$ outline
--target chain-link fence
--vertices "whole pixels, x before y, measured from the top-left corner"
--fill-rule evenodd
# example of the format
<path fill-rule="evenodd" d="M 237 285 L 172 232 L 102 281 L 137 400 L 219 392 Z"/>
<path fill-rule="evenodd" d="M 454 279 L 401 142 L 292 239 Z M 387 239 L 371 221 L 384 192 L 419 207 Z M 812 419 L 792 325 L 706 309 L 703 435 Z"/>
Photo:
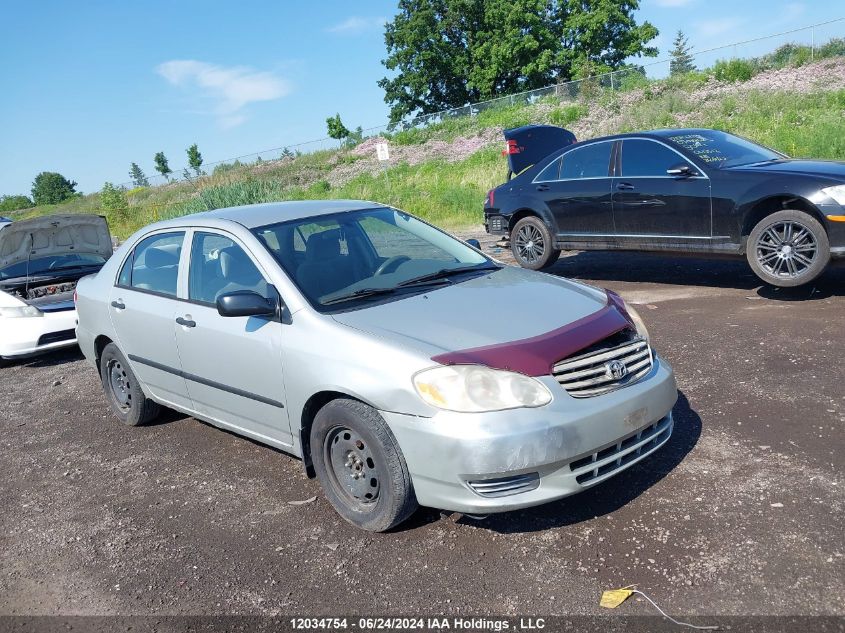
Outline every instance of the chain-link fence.
<path fill-rule="evenodd" d="M 743 67 L 736 72 L 756 72 L 769 69 L 810 63 L 822 57 L 845 53 L 845 17 L 767 36 L 690 52 L 697 70 L 711 69 L 730 60 L 743 60 Z M 669 75 L 671 59 L 666 58 L 582 79 L 563 82 L 545 87 L 420 116 L 392 125 L 383 125 L 361 130 L 361 139 L 416 128 L 422 128 L 460 117 L 473 117 L 487 110 L 510 106 L 535 104 L 544 100 L 559 102 L 582 100 L 601 90 L 624 90 L 644 84 L 648 78 L 661 78 Z M 204 173 L 211 173 L 249 164 L 290 159 L 299 155 L 341 148 L 345 142 L 327 137 L 256 152 L 203 165 Z M 167 181 L 192 180 L 196 177 L 190 170 L 181 168 L 166 178 L 158 175 L 147 177 L 151 183 L 163 184 Z M 132 188 L 133 182 L 125 182 L 123 186 Z"/>

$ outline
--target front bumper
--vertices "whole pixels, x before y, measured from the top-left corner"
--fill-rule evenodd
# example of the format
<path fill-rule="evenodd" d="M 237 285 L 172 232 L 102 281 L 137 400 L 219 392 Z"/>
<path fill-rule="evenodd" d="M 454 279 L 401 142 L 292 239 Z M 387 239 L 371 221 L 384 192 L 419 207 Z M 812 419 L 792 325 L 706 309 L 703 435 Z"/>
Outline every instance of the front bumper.
<path fill-rule="evenodd" d="M 551 376 L 542 379 L 556 396 L 550 405 L 536 409 L 520 409 L 480 414 L 465 414 L 442 411 L 431 419 L 382 411 L 398 442 L 408 465 L 417 498 L 421 505 L 468 513 L 488 514 L 539 505 L 580 492 L 621 472 L 663 445 L 671 435 L 673 424 L 671 410 L 677 398 L 677 389 L 671 367 L 658 357 L 651 373 L 638 383 L 598 397 L 579 399 L 569 396 Z"/>
<path fill-rule="evenodd" d="M 75 310 L 56 312 L 46 312 L 42 317 L 26 318 L 0 318 L 0 357 L 5 358 L 24 357 L 74 345 L 77 342 L 75 332 L 77 314 Z"/>

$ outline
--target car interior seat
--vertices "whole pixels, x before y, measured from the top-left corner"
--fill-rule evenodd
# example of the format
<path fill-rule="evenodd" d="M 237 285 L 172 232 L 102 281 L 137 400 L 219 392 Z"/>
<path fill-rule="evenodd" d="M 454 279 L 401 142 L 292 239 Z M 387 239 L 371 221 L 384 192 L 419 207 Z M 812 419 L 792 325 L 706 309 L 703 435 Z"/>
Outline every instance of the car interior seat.
<path fill-rule="evenodd" d="M 346 258 L 341 254 L 340 235 L 340 229 L 332 229 L 312 234 L 307 238 L 305 260 L 299 267 L 297 271 L 297 278 L 301 286 L 314 300 L 337 291 L 350 285 L 355 281 L 355 273 L 346 263 Z"/>
<path fill-rule="evenodd" d="M 178 267 L 181 250 L 181 245 L 171 244 L 154 247 L 150 247 L 144 250 L 142 263 L 136 262 L 132 272 L 132 285 L 137 288 L 175 295 L 177 286 Z"/>

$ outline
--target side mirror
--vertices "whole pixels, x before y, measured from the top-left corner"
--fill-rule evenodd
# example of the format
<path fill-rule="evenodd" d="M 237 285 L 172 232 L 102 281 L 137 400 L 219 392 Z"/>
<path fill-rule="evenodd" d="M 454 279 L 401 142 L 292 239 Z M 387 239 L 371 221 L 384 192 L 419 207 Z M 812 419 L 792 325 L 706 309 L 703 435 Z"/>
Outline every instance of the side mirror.
<path fill-rule="evenodd" d="M 689 176 L 696 175 L 696 173 L 687 163 L 682 163 L 677 165 L 673 166 L 666 170 L 667 175 L 676 176 L 684 177 Z"/>
<path fill-rule="evenodd" d="M 216 301 L 217 310 L 220 315 L 224 317 L 267 316 L 276 316 L 278 306 L 276 301 L 264 297 L 255 292 L 243 290 L 244 291 L 236 291 L 224 294 L 218 297 Z"/>
<path fill-rule="evenodd" d="M 466 240 L 466 243 L 476 249 L 481 250 L 481 246 L 479 241 L 475 238 L 471 238 Z"/>

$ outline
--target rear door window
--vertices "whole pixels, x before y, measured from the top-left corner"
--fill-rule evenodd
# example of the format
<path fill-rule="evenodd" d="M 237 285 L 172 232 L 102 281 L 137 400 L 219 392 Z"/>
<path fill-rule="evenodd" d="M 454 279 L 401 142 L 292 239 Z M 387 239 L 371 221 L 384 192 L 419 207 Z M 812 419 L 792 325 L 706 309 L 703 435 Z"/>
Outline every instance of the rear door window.
<path fill-rule="evenodd" d="M 600 178 L 608 177 L 609 171 L 612 142 L 600 142 L 574 149 L 564 154 L 560 175 L 560 179 Z"/>
<path fill-rule="evenodd" d="M 179 264 L 184 236 L 184 232 L 174 232 L 153 235 L 144 239 L 138 243 L 134 250 L 133 255 L 128 258 L 119 277 L 119 285 L 124 285 L 137 290 L 175 297 L 177 293 L 178 273 Z M 130 267 L 127 276 L 125 268 Z"/>

